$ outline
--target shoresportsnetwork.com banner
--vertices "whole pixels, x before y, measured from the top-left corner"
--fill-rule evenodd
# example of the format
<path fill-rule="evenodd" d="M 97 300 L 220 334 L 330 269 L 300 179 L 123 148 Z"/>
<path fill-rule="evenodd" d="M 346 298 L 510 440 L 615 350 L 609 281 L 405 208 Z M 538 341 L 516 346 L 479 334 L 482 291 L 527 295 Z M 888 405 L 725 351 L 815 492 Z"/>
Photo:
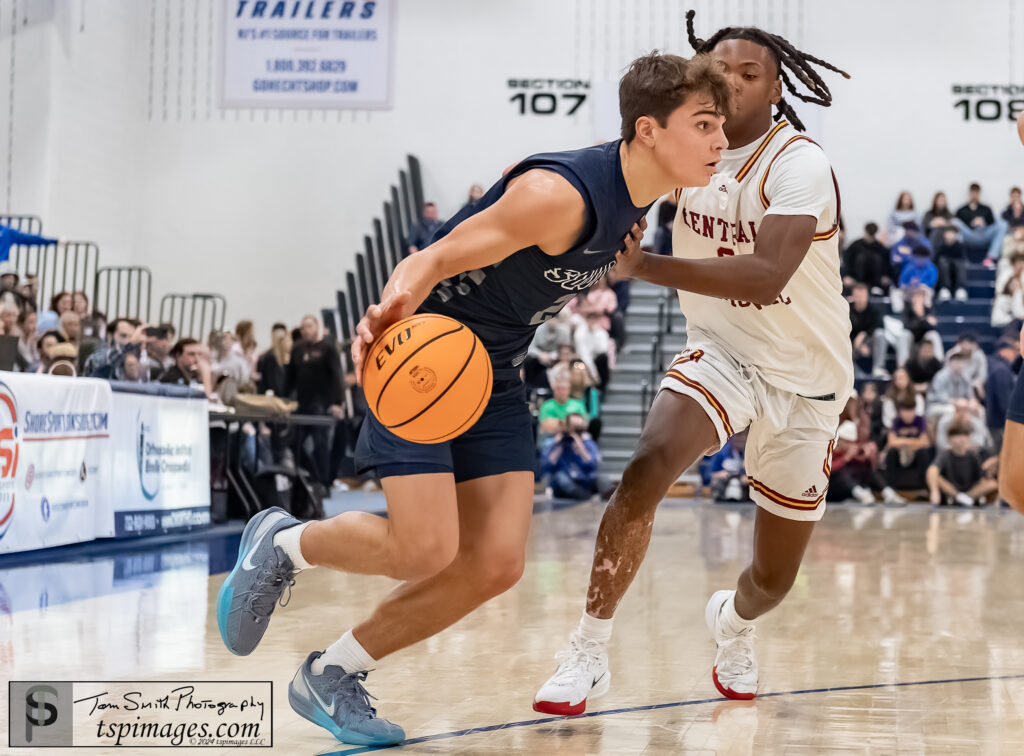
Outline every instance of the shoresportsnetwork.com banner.
<path fill-rule="evenodd" d="M 179 681 L 143 682 L 31 682 L 9 682 L 9 747 L 219 747 L 272 747 L 272 682 L 183 682 Z"/>

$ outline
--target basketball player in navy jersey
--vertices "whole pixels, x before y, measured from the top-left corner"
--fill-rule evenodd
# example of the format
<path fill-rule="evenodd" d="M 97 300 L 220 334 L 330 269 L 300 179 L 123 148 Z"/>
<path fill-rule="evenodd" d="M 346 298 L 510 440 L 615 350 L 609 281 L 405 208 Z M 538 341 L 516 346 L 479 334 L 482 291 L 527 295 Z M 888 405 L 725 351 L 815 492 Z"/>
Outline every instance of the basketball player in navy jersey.
<path fill-rule="evenodd" d="M 462 210 L 437 233 L 431 245 L 397 265 L 377 305 L 371 306 L 359 324 L 353 354 L 358 376 L 369 345 L 390 325 L 417 312 L 451 315 L 473 330 L 490 353 L 494 377 L 493 394 L 481 418 L 468 432 L 450 442 L 425 445 L 402 441 L 368 415 L 357 444 L 356 465 L 379 476 L 387 501 L 389 519 L 352 511 L 326 521 L 302 524 L 279 509 L 254 516 L 243 535 L 238 560 L 218 599 L 218 620 L 225 643 L 234 654 L 249 654 L 261 639 L 275 605 L 298 571 L 320 565 L 347 572 L 382 575 L 405 581 L 381 603 L 371 617 L 348 632 L 324 652 L 312 651 L 289 686 L 289 702 L 300 715 L 326 728 L 345 743 L 383 745 L 402 741 L 403 729 L 377 716 L 361 683 L 384 656 L 436 634 L 492 598 L 511 588 L 521 576 L 533 501 L 535 447 L 520 367 L 536 328 L 614 267 L 624 243 L 636 252 L 647 211 L 658 198 L 679 186 L 706 186 L 727 143 L 721 127 L 730 89 L 708 59 L 652 54 L 634 61 L 620 83 L 621 140 L 576 151 L 535 155 L 516 164 L 475 204 Z"/>

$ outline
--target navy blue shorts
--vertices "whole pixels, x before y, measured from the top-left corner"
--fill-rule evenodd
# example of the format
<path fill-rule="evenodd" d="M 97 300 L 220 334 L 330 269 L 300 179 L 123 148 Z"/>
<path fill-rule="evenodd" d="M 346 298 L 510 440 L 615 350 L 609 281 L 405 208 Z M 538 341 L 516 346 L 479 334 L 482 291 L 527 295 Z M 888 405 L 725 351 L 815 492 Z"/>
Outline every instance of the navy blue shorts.
<path fill-rule="evenodd" d="M 469 430 L 452 440 L 435 444 L 421 444 L 403 440 L 388 430 L 368 411 L 362 425 L 355 452 L 355 465 L 357 474 L 374 471 L 378 478 L 429 473 L 453 473 L 457 483 L 478 478 L 516 471 L 535 471 L 536 446 L 532 428 L 532 417 L 528 407 L 524 384 L 517 380 L 495 381 L 491 397 L 480 418 Z"/>

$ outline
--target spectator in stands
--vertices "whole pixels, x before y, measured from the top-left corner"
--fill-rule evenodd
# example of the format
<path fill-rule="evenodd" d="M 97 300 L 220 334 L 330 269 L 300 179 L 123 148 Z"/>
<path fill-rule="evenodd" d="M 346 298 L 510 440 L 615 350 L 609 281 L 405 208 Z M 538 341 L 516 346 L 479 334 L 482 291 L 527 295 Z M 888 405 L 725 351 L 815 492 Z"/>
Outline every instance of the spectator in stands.
<path fill-rule="evenodd" d="M 20 313 L 18 318 L 19 338 L 18 350 L 21 356 L 28 366 L 27 371 L 34 372 L 40 364 L 41 358 L 36 330 L 38 317 L 34 311 L 26 309 Z"/>
<path fill-rule="evenodd" d="M 999 486 L 994 479 L 986 477 L 980 453 L 976 450 L 970 448 L 970 429 L 962 425 L 953 425 L 949 430 L 949 439 L 950 447 L 940 452 L 935 461 L 927 470 L 927 483 L 932 504 L 956 504 L 969 507 L 983 505 L 985 497 L 995 493 Z"/>
<path fill-rule="evenodd" d="M 572 301 L 567 308 L 570 312 L 578 317 L 574 325 L 578 327 L 589 313 L 597 314 L 599 326 L 607 332 L 611 329 L 610 315 L 617 309 L 617 299 L 614 293 L 609 287 L 606 277 L 602 277 L 587 291 Z"/>
<path fill-rule="evenodd" d="M 34 304 L 38 299 L 39 282 L 37 274 L 27 273 L 18 289 L 26 299 Z"/>
<path fill-rule="evenodd" d="M 122 380 L 129 382 L 148 382 L 148 374 L 141 362 L 139 356 L 134 352 L 130 351 L 125 354 L 122 369 L 123 375 Z"/>
<path fill-rule="evenodd" d="M 467 200 L 460 212 L 465 209 L 471 207 L 484 195 L 485 191 L 484 187 L 481 184 L 473 183 L 468 191 Z"/>
<path fill-rule="evenodd" d="M 852 345 L 854 362 L 861 371 L 876 374 L 883 374 L 887 348 L 887 344 L 883 328 L 883 318 L 880 310 L 869 302 L 869 290 L 867 284 L 859 283 L 853 289 L 850 308 Z"/>
<path fill-rule="evenodd" d="M 335 347 L 323 338 L 320 320 L 315 315 L 306 315 L 301 322 L 301 340 L 293 346 L 286 372 L 286 395 L 294 394 L 298 404 L 297 413 L 312 415 L 332 415 L 340 420 L 345 416 L 341 407 L 342 395 L 342 379 L 339 356 Z M 329 491 L 334 479 L 334 471 L 330 469 L 330 428 L 325 426 L 305 426 L 300 429 L 299 447 L 305 447 L 307 441 L 312 440 L 312 451 L 308 452 L 313 477 Z"/>
<path fill-rule="evenodd" d="M 218 332 L 211 337 L 212 371 L 215 377 L 228 376 L 233 380 L 237 389 L 243 389 L 250 381 L 250 368 L 249 363 L 240 349 L 236 349 L 237 341 L 234 334 L 228 331 Z"/>
<path fill-rule="evenodd" d="M 14 265 L 8 260 L 0 263 L 0 292 L 7 291 L 17 291 L 20 278 Z"/>
<path fill-rule="evenodd" d="M 931 313 L 929 306 L 927 292 L 921 289 L 911 291 L 909 307 L 903 312 L 903 330 L 897 351 L 897 362 L 902 365 L 907 361 L 914 347 L 927 340 L 933 345 L 933 354 L 944 355 L 943 346 L 941 337 L 935 329 L 937 325 L 937 320 Z"/>
<path fill-rule="evenodd" d="M 867 285 L 876 295 L 880 295 L 894 283 L 889 249 L 877 239 L 878 227 L 876 223 L 870 222 L 865 225 L 863 237 L 851 243 L 844 253 L 844 267 L 846 275 L 845 286 L 850 287 L 857 282 Z"/>
<path fill-rule="evenodd" d="M 666 198 L 660 204 L 658 208 L 657 228 L 654 238 L 654 253 L 661 255 L 672 255 L 672 232 L 674 221 L 678 208 L 677 203 L 671 198 Z"/>
<path fill-rule="evenodd" d="M 905 490 L 921 490 L 927 488 L 926 473 L 931 458 L 929 450 L 930 444 L 924 417 L 917 413 L 914 402 L 908 401 L 900 405 L 897 416 L 889 433 L 885 463 L 885 479 L 888 487 L 883 490 L 883 498 L 887 504 L 903 503 L 896 491 Z"/>
<path fill-rule="evenodd" d="M 939 274 L 939 293 L 938 298 L 940 302 L 948 301 L 951 297 L 951 293 L 954 289 L 957 301 L 966 302 L 969 296 L 966 290 L 967 280 L 967 249 L 965 245 L 960 239 L 960 235 L 954 227 L 948 226 L 942 230 L 935 251 Z"/>
<path fill-rule="evenodd" d="M 747 431 L 743 430 L 730 437 L 720 450 L 710 458 L 708 466 L 710 475 L 709 480 L 712 498 L 719 502 L 749 502 L 749 483 L 745 469 L 745 448 L 747 440 Z"/>
<path fill-rule="evenodd" d="M 49 351 L 50 359 L 46 372 L 55 376 L 75 377 L 77 374 L 78 351 L 73 344 L 65 343 L 58 343 Z"/>
<path fill-rule="evenodd" d="M 949 352 L 954 353 L 960 353 L 966 356 L 967 362 L 965 370 L 966 375 L 980 397 L 984 396 L 985 383 L 987 379 L 988 365 L 987 358 L 980 348 L 977 335 L 971 331 L 964 331 L 958 336 L 956 345 Z"/>
<path fill-rule="evenodd" d="M 602 327 L 602 317 L 598 311 L 588 311 L 585 317 L 585 322 L 578 326 L 574 333 L 574 342 L 577 354 L 586 366 L 591 376 L 596 378 L 596 387 L 603 393 L 609 381 L 611 367 L 613 367 L 613 347 L 608 331 Z"/>
<path fill-rule="evenodd" d="M 597 445 L 586 431 L 587 421 L 581 413 L 569 413 L 564 422 L 564 428 L 546 441 L 541 452 L 542 462 L 541 475 L 549 480 L 549 484 L 555 497 L 583 501 L 598 493 L 598 468 L 601 456 Z"/>
<path fill-rule="evenodd" d="M 138 354 L 141 349 L 141 344 L 144 337 L 142 327 L 135 319 L 119 318 L 109 328 L 111 343 L 109 347 L 96 350 L 86 359 L 83 374 L 87 376 L 108 379 L 119 379 L 123 374 L 123 364 L 124 356 L 127 351 L 132 351 Z"/>
<path fill-rule="evenodd" d="M 443 221 L 439 220 L 437 205 L 433 202 L 426 202 L 423 207 L 421 219 L 414 225 L 410 232 L 408 254 L 412 254 L 429 245 L 435 233 L 443 226 Z"/>
<path fill-rule="evenodd" d="M 915 211 L 912 194 L 908 191 L 902 191 L 899 195 L 894 209 L 890 214 L 887 225 L 887 237 L 891 243 L 899 240 L 903 235 L 906 223 L 911 222 L 920 228 L 921 224 L 920 214 Z"/>
<path fill-rule="evenodd" d="M 200 358 L 201 344 L 194 338 L 182 338 L 176 342 L 170 354 L 175 363 L 158 378 L 160 383 L 189 386 L 195 385 L 201 388 L 203 384 L 200 371 Z"/>
<path fill-rule="evenodd" d="M 546 370 L 559 361 L 559 347 L 572 342 L 572 334 L 569 311 L 563 309 L 555 316 L 545 321 L 537 328 L 524 362 L 524 382 L 533 389 L 550 387 Z"/>
<path fill-rule="evenodd" d="M 1019 277 L 1010 277 L 994 299 L 990 324 L 997 328 L 1004 328 L 1024 319 L 1024 288 Z"/>
<path fill-rule="evenodd" d="M 271 337 L 271 348 L 261 355 L 258 361 L 257 368 L 258 377 L 257 384 L 257 391 L 262 394 L 269 392 L 276 396 L 286 396 L 286 377 L 285 373 L 293 344 L 287 328 L 283 323 L 278 322 L 272 326 Z"/>
<path fill-rule="evenodd" d="M 66 342 L 73 344 L 77 350 L 81 341 L 81 325 L 79 315 L 72 310 L 68 310 L 61 315 L 60 322 L 60 332 Z"/>
<path fill-rule="evenodd" d="M 878 385 L 873 382 L 867 382 L 861 387 L 855 420 L 858 426 L 858 442 L 863 443 L 869 441 L 875 444 L 876 451 L 884 447 L 887 440 L 887 430 L 884 425 L 882 414 L 883 407 Z"/>
<path fill-rule="evenodd" d="M 585 406 L 581 401 L 570 397 L 571 382 L 568 371 L 558 371 L 550 377 L 552 392 L 552 398 L 544 402 L 541 406 L 538 419 L 540 433 L 548 436 L 560 433 L 569 414 L 579 414 L 589 421 Z"/>
<path fill-rule="evenodd" d="M 848 404 L 837 432 L 837 438 L 833 451 L 827 496 L 828 501 L 844 501 L 852 498 L 866 505 L 873 505 L 876 501 L 872 489 L 884 490 L 886 486 L 877 470 L 878 458 L 878 449 L 875 443 L 869 439 L 861 440 L 859 425 L 850 415 L 855 417 L 860 414 L 855 396 Z"/>
<path fill-rule="evenodd" d="M 921 290 L 925 291 L 927 301 L 930 305 L 938 278 L 938 270 L 931 259 L 930 252 L 925 246 L 914 246 L 912 255 L 901 270 L 900 283 L 900 288 L 903 289 L 905 298 L 909 297 L 914 291 Z"/>
<path fill-rule="evenodd" d="M 1007 264 L 1003 266 L 1003 269 L 997 272 L 995 287 L 997 293 L 1003 291 L 1010 280 L 1017 279 L 1024 286 L 1024 251 L 1020 252 L 1014 252 L 1007 260 Z"/>
<path fill-rule="evenodd" d="M 53 359 L 52 355 L 55 347 L 64 341 L 58 331 L 47 331 L 38 339 L 38 350 L 40 357 L 40 361 L 38 366 L 36 372 L 48 372 Z"/>
<path fill-rule="evenodd" d="M 62 291 L 51 297 L 51 310 L 57 314 L 58 318 L 66 312 L 73 311 L 73 297 L 70 291 Z"/>
<path fill-rule="evenodd" d="M 1019 187 L 1014 186 L 1010 190 L 1008 205 L 1001 214 L 1001 218 L 1007 225 L 1010 230 L 1022 227 L 1024 227 L 1024 201 L 1022 201 L 1022 193 Z"/>
<path fill-rule="evenodd" d="M 1016 339 L 1005 337 L 998 341 L 996 351 L 989 359 L 989 366 L 985 396 L 985 406 L 988 428 L 992 438 L 994 454 L 998 454 L 1002 447 L 1002 439 L 1010 397 L 1014 386 L 1015 374 L 1013 366 L 1019 357 L 1019 345 Z"/>
<path fill-rule="evenodd" d="M 257 367 L 258 359 L 258 345 L 254 333 L 254 327 L 251 320 L 243 320 L 236 323 L 235 338 L 232 350 L 243 358 L 247 364 L 247 374 L 254 384 L 258 379 Z"/>
<path fill-rule="evenodd" d="M 932 341 L 927 339 L 919 342 L 913 356 L 903 365 L 916 390 L 919 394 L 927 391 L 928 386 L 934 377 L 942 368 L 942 362 L 935 357 L 934 345 Z"/>
<path fill-rule="evenodd" d="M 140 358 L 140 369 L 147 381 L 158 381 L 161 375 L 175 363 L 170 354 L 173 343 L 170 330 L 167 324 L 156 326 L 146 326 L 143 332 L 145 339 L 143 352 Z"/>
<path fill-rule="evenodd" d="M 952 225 L 953 214 L 949 209 L 945 192 L 940 191 L 934 195 L 931 207 L 925 214 L 922 221 L 922 227 L 934 247 L 937 239 L 947 227 Z"/>
<path fill-rule="evenodd" d="M 973 386 L 967 374 L 968 362 L 968 357 L 961 353 L 950 353 L 947 358 L 946 365 L 935 375 L 927 392 L 928 415 L 934 417 L 952 410 L 954 400 L 959 399 L 975 401 L 975 395 Z"/>
<path fill-rule="evenodd" d="M 960 230 L 968 250 L 976 251 L 985 259 L 995 260 L 999 256 L 1008 227 L 1004 220 L 995 218 L 990 207 L 981 202 L 981 186 L 973 182 L 969 188 L 968 202 L 957 210 L 953 223 Z"/>
<path fill-rule="evenodd" d="M 941 416 L 938 421 L 935 432 L 935 443 L 937 451 L 942 451 L 949 448 L 949 429 L 957 424 L 968 429 L 971 437 L 971 448 L 980 449 L 991 446 L 991 440 L 982 408 L 978 404 L 965 399 L 955 399 L 952 404 L 952 409 Z"/>
<path fill-rule="evenodd" d="M 918 394 L 910 379 L 908 371 L 901 366 L 894 371 L 890 384 L 882 399 L 882 418 L 883 426 L 890 431 L 898 415 L 898 408 L 905 403 L 913 403 L 917 414 L 924 415 L 926 406 L 924 397 Z"/>
<path fill-rule="evenodd" d="M 18 326 L 19 312 L 17 307 L 8 303 L 4 303 L 0 308 L 0 326 L 3 334 L 11 336 L 20 336 L 20 331 Z"/>
<path fill-rule="evenodd" d="M 0 225 L 0 262 L 5 261 L 9 258 L 10 248 L 15 245 L 26 246 L 46 246 L 53 245 L 64 246 L 65 240 L 46 237 L 21 232 L 9 226 Z"/>

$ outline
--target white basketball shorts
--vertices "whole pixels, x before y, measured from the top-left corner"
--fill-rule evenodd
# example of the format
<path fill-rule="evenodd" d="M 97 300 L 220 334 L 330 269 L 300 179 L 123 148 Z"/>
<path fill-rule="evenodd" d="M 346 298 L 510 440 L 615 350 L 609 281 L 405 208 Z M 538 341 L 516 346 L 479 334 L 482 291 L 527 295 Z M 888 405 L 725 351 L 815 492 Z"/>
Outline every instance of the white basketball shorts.
<path fill-rule="evenodd" d="M 829 482 L 831 459 L 840 417 L 848 397 L 843 396 L 828 400 L 807 398 L 775 387 L 767 383 L 756 367 L 744 364 L 720 344 L 711 339 L 691 334 L 686 349 L 675 358 L 660 387 L 691 397 L 703 408 L 717 430 L 720 448 L 733 434 L 749 428 L 745 454 L 745 462 L 751 498 L 759 506 L 782 518 L 804 521 L 820 521 L 825 509 L 825 497 Z"/>

